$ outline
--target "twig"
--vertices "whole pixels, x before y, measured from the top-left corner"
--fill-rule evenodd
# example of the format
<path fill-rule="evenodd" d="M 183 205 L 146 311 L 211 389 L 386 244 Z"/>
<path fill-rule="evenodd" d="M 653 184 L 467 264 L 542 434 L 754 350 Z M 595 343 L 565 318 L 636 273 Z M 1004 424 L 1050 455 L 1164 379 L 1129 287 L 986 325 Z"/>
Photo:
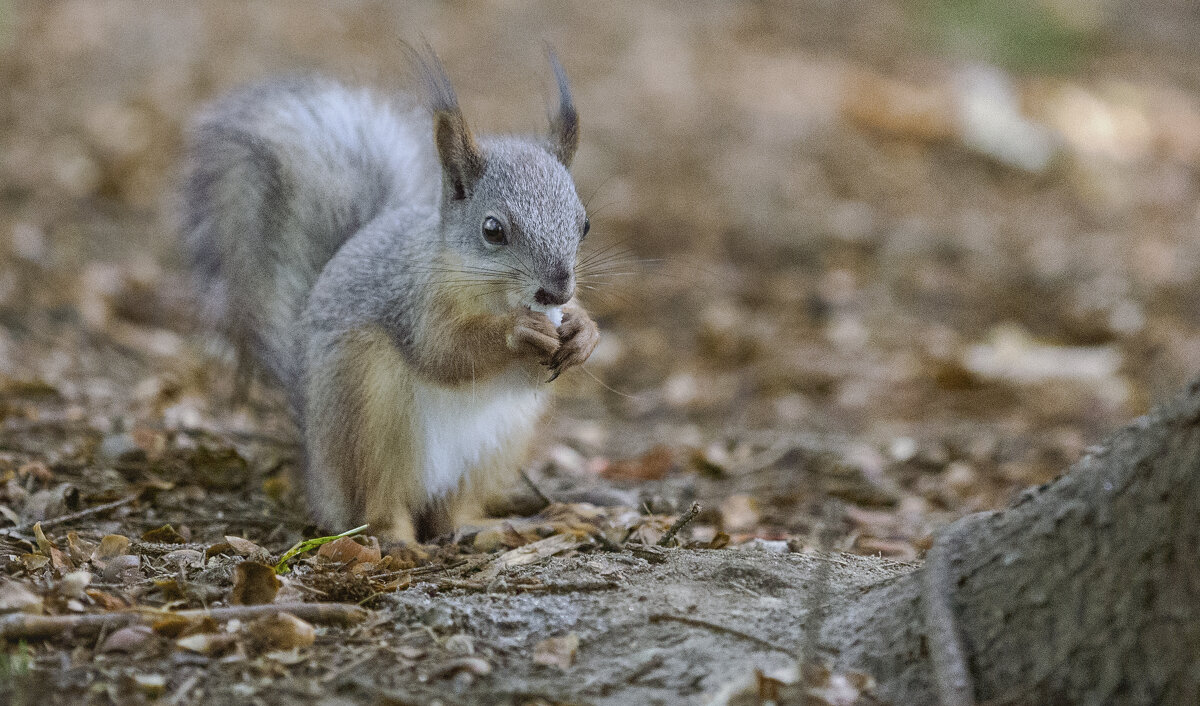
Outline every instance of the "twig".
<path fill-rule="evenodd" d="M 694 502 L 687 511 L 680 515 L 663 536 L 658 540 L 657 545 L 663 547 L 668 547 L 679 531 L 696 517 L 701 510 L 701 506 L 698 502 Z"/>
<path fill-rule="evenodd" d="M 181 684 L 172 695 L 168 701 L 171 704 L 177 704 L 182 703 L 187 696 L 196 685 L 201 676 L 197 674 L 190 677 Z"/>
<path fill-rule="evenodd" d="M 523 469 L 520 472 L 520 476 L 526 486 L 542 501 L 543 505 L 539 510 L 549 506 L 554 503 L 532 480 Z"/>
<path fill-rule="evenodd" d="M 654 623 L 669 621 L 677 622 L 702 628 L 716 632 L 723 633 L 752 642 L 762 647 L 775 651 L 788 654 L 793 654 L 795 650 L 781 646 L 753 635 L 731 628 L 690 617 L 661 613 L 654 613 L 649 616 L 649 622 Z"/>
<path fill-rule="evenodd" d="M 70 522 L 106 512 L 130 503 L 137 499 L 138 495 L 134 494 L 118 500 L 84 509 L 77 512 L 59 516 L 45 520 L 41 520 L 40 523 L 43 529 Z M 15 527 L 0 529 L 0 534 L 8 536 L 25 533 L 32 529 L 37 522 L 27 522 Z"/>
<path fill-rule="evenodd" d="M 189 620 L 209 618 L 221 623 L 233 619 L 246 620 L 286 612 L 307 621 L 326 624 L 347 625 L 359 622 L 366 617 L 367 612 L 355 606 L 337 603 L 280 603 L 275 604 L 175 611 L 125 611 L 108 613 L 58 616 L 11 615 L 0 618 L 0 639 L 7 640 L 52 638 L 71 631 L 80 634 L 94 634 L 101 630 L 113 630 L 133 624 L 151 624 L 164 618 L 181 618 Z"/>
<path fill-rule="evenodd" d="M 613 590 L 620 588 L 620 584 L 614 581 L 592 581 L 537 583 L 524 583 L 510 584 L 486 583 L 446 579 L 437 584 L 438 590 L 462 590 L 474 593 L 484 592 L 493 593 L 515 594 L 529 592 L 538 592 L 556 595 L 589 592 Z"/>

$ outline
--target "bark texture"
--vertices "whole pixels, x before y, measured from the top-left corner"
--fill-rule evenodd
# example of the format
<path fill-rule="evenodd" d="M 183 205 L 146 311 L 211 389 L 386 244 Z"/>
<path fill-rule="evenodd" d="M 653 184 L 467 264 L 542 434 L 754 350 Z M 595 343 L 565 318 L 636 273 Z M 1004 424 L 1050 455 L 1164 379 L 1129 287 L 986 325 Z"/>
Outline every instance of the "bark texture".
<path fill-rule="evenodd" d="M 1200 385 L 1197 381 L 1174 400 L 1118 432 L 1053 483 L 1027 491 L 1009 510 L 967 516 L 941 533 L 921 570 L 866 589 L 860 596 L 832 609 L 821 633 L 820 646 L 836 653 L 839 666 L 867 671 L 879 681 L 879 695 L 895 703 L 993 704 L 1098 703 L 1200 704 L 1200 454 Z"/>

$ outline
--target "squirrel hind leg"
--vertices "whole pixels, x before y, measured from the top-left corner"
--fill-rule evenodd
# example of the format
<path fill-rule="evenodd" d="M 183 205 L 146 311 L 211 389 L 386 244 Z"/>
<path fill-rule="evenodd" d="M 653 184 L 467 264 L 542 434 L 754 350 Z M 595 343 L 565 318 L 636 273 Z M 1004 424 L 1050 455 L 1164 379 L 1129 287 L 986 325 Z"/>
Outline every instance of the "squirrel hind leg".
<path fill-rule="evenodd" d="M 424 506 L 414 509 L 412 513 L 412 527 L 417 542 L 428 543 L 438 537 L 452 533 L 455 527 L 451 502 L 449 498 L 443 497 L 428 501 Z"/>

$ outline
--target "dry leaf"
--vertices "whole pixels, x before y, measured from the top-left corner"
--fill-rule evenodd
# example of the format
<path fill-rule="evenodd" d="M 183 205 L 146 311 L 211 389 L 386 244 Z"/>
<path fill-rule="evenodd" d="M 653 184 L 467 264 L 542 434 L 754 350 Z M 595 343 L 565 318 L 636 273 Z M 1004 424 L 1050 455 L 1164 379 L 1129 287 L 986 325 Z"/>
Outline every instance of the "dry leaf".
<path fill-rule="evenodd" d="M 614 461 L 605 468 L 602 475 L 607 478 L 615 480 L 637 481 L 658 480 L 662 479 L 674 467 L 674 453 L 667 446 L 659 445 L 654 447 L 638 458 Z"/>
<path fill-rule="evenodd" d="M 315 642 L 315 629 L 311 624 L 285 611 L 257 619 L 246 625 L 245 632 L 255 649 L 260 652 L 291 649 L 310 646 Z"/>
<path fill-rule="evenodd" d="M 185 544 L 187 540 L 169 524 L 156 529 L 148 531 L 142 535 L 142 540 L 148 542 L 154 543 L 175 544 Z"/>
<path fill-rule="evenodd" d="M 95 589 L 86 590 L 86 595 L 98 606 L 106 611 L 114 611 L 123 610 L 129 607 L 128 603 L 120 598 L 104 591 Z"/>
<path fill-rule="evenodd" d="M 580 642 L 578 635 L 573 631 L 564 636 L 549 638 L 538 643 L 534 648 L 533 659 L 535 664 L 556 667 L 565 672 L 573 665 Z"/>
<path fill-rule="evenodd" d="M 357 537 L 342 537 L 338 539 L 320 546 L 316 555 L 328 561 L 350 565 L 361 562 L 377 563 L 382 558 L 378 539 L 374 537 L 362 537 L 367 544 L 360 544 Z"/>
<path fill-rule="evenodd" d="M 182 649 L 208 656 L 215 656 L 224 652 L 234 644 L 235 636 L 227 633 L 207 633 L 192 635 L 178 639 L 175 644 Z"/>
<path fill-rule="evenodd" d="M 41 612 L 43 601 L 41 597 L 31 591 L 23 585 L 15 581 L 7 580 L 0 583 L 0 613 L 20 612 L 33 613 Z"/>
<path fill-rule="evenodd" d="M 153 637 L 154 632 L 150 627 L 142 625 L 134 625 L 118 629 L 106 638 L 100 649 L 101 652 L 135 652 L 145 645 Z"/>
<path fill-rule="evenodd" d="M 273 567 L 258 562 L 246 561 L 241 563 L 236 567 L 233 587 L 230 600 L 233 605 L 255 605 L 272 603 L 282 584 L 277 576 Z"/>
<path fill-rule="evenodd" d="M 148 697 L 154 699 L 164 694 L 166 689 L 166 678 L 160 674 L 136 674 L 131 677 L 131 681 L 136 688 Z"/>
<path fill-rule="evenodd" d="M 556 535 L 522 546 L 500 555 L 485 569 L 479 573 L 479 578 L 484 581 L 488 581 L 495 577 L 503 570 L 509 567 L 527 565 L 557 554 L 577 548 L 587 543 L 589 539 L 568 535 Z"/>
<path fill-rule="evenodd" d="M 256 560 L 265 560 L 265 558 L 271 556 L 271 552 L 267 551 L 250 540 L 239 537 L 226 536 L 226 541 L 229 545 L 229 549 L 233 549 L 234 553 L 246 557 L 256 558 Z"/>
<path fill-rule="evenodd" d="M 66 555 L 58 549 L 56 545 L 47 538 L 41 527 L 41 523 L 39 522 L 34 525 L 33 530 L 37 545 L 40 553 L 49 558 L 54 568 L 62 571 L 73 567 L 72 566 Z"/>
<path fill-rule="evenodd" d="M 92 558 L 95 560 L 106 560 L 121 555 L 126 554 L 130 546 L 130 541 L 128 537 L 122 535 L 110 534 L 104 536 L 101 540 L 99 545 L 93 553 Z"/>
<path fill-rule="evenodd" d="M 67 554 L 75 565 L 81 565 L 89 559 L 95 548 L 90 543 L 80 539 L 76 532 L 69 532 L 67 539 Z"/>

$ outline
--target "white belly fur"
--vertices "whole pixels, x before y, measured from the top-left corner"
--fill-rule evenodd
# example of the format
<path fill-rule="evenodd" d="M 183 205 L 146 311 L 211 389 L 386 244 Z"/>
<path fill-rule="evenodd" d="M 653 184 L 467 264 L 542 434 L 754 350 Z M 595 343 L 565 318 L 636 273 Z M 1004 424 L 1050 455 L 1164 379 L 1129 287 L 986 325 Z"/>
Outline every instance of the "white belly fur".
<path fill-rule="evenodd" d="M 414 435 L 419 442 L 425 493 L 430 498 L 458 489 L 465 476 L 478 472 L 485 473 L 516 444 L 523 446 L 539 417 L 546 399 L 546 393 L 523 371 L 512 371 L 487 381 L 455 387 L 447 387 L 419 381 L 414 384 Z"/>

